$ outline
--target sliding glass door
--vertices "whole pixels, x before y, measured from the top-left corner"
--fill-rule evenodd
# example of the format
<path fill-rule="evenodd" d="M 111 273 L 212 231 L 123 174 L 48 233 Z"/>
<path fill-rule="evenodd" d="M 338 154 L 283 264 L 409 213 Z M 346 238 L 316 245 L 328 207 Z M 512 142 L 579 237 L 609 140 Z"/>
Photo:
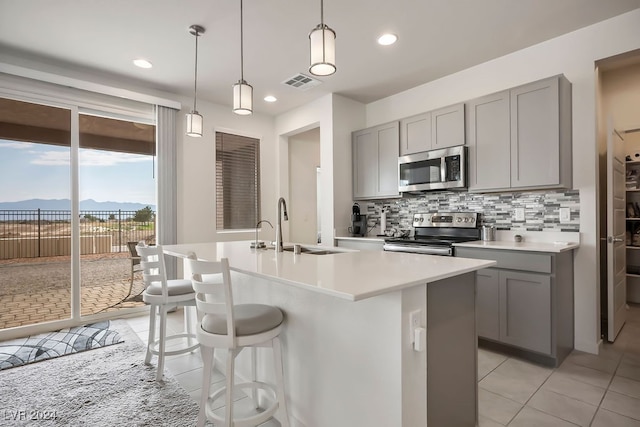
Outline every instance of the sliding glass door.
<path fill-rule="evenodd" d="M 71 318 L 71 241 L 72 237 L 71 196 L 71 110 L 64 108 L 0 98 L 0 198 L 0 308 L 0 330 Z"/>
<path fill-rule="evenodd" d="M 143 240 L 155 244 L 156 194 L 155 172 L 156 131 L 153 118 L 143 111 L 133 118 L 108 108 L 103 111 L 70 105 L 12 99 L 0 96 L 0 237 L 0 338 L 13 335 L 16 328 L 28 329 L 24 334 L 113 316 L 115 312 L 143 306 L 141 300 L 142 282 L 137 261 L 133 259 L 130 244 Z"/>
<path fill-rule="evenodd" d="M 131 245 L 142 240 L 149 244 L 155 244 L 155 229 L 156 205 L 154 172 L 155 140 L 155 126 L 147 124 L 92 114 L 79 114 L 80 137 L 79 144 L 79 185 L 81 274 L 81 312 L 83 316 L 141 306 L 142 278 L 137 264 L 132 262 Z"/>

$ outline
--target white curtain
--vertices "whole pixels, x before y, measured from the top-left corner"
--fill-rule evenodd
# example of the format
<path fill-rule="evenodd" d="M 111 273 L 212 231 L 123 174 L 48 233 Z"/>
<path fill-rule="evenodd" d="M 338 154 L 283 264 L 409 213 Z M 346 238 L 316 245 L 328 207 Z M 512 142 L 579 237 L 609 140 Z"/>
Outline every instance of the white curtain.
<path fill-rule="evenodd" d="M 176 130 L 176 116 L 177 110 L 161 106 L 156 106 L 157 158 L 157 203 L 156 240 L 157 244 L 166 245 L 177 243 L 177 174 L 176 169 L 177 165 L 176 152 L 177 135 Z M 176 278 L 177 272 L 177 260 L 173 257 L 166 257 L 166 270 L 168 278 Z"/>

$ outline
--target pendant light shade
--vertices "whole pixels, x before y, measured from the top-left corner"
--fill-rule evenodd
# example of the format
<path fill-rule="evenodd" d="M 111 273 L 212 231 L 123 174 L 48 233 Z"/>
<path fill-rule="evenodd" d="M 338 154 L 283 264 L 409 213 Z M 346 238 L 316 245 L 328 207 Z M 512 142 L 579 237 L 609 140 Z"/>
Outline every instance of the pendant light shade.
<path fill-rule="evenodd" d="M 252 109 L 253 87 L 243 80 L 239 80 L 233 87 L 233 100 L 234 98 L 233 110 L 236 114 L 243 115 L 247 115 L 252 114 Z"/>
<path fill-rule="evenodd" d="M 198 48 L 198 37 L 205 32 L 204 28 L 198 25 L 191 25 L 189 29 L 190 34 L 194 35 L 196 40 L 195 45 L 194 87 L 194 103 L 192 111 L 188 114 L 186 114 L 186 123 L 185 127 L 187 136 L 196 137 L 202 137 L 203 133 L 203 117 L 197 112 L 197 70 Z"/>
<path fill-rule="evenodd" d="M 193 137 L 202 137 L 203 131 L 203 117 L 195 110 L 190 113 L 186 115 L 186 135 Z"/>
<path fill-rule="evenodd" d="M 243 0 L 240 0 L 240 43 L 241 51 L 240 49 L 241 63 L 241 78 L 233 87 L 233 112 L 240 115 L 248 115 L 252 114 L 253 87 L 244 80 L 243 69 Z"/>
<path fill-rule="evenodd" d="M 323 15 L 323 0 L 321 0 L 321 23 L 314 28 L 309 35 L 310 45 L 310 63 L 309 72 L 314 75 L 319 76 L 327 76 L 336 72 L 335 57 L 335 41 L 336 35 L 334 30 L 324 24 Z"/>

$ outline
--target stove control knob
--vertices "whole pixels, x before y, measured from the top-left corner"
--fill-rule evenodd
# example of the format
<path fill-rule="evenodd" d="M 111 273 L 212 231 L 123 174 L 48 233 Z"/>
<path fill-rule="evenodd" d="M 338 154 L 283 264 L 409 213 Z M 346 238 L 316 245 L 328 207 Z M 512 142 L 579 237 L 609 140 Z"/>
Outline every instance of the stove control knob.
<path fill-rule="evenodd" d="M 467 217 L 465 217 L 464 220 L 465 223 L 469 222 L 469 218 Z"/>
<path fill-rule="evenodd" d="M 471 217 L 470 220 L 471 223 L 475 222 L 475 218 Z"/>
<path fill-rule="evenodd" d="M 458 222 L 462 222 L 462 218 L 461 217 L 457 217 L 456 220 Z"/>

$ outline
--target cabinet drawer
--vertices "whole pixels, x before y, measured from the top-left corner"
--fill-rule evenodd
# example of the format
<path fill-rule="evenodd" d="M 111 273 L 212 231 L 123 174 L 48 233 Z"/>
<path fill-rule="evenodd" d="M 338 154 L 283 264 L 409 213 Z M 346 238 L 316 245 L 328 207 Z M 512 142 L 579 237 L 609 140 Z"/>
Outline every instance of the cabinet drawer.
<path fill-rule="evenodd" d="M 515 270 L 520 270 L 543 273 L 552 273 L 552 255 L 539 253 L 502 250 L 481 249 L 457 247 L 455 251 L 457 257 L 461 257 L 478 259 L 495 260 L 497 264 L 494 268 L 510 269 Z"/>

